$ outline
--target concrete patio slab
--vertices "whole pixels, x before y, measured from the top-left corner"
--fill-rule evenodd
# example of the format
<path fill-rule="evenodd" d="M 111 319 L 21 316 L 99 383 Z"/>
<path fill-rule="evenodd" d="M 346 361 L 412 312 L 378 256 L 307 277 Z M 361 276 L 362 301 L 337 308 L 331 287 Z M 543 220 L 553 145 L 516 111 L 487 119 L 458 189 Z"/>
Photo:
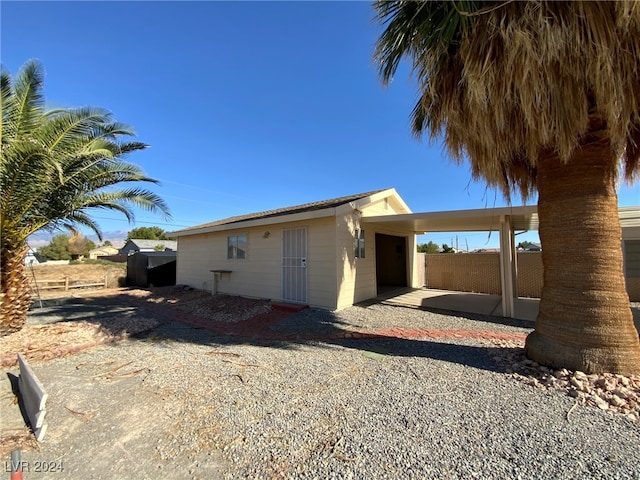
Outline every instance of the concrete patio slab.
<path fill-rule="evenodd" d="M 408 307 L 454 311 L 495 316 L 502 316 L 501 296 L 497 295 L 429 289 L 414 289 L 404 288 L 388 292 L 380 296 L 376 300 L 383 304 L 404 306 Z M 538 311 L 539 299 L 529 298 L 517 298 L 515 302 L 515 319 L 535 321 Z"/>

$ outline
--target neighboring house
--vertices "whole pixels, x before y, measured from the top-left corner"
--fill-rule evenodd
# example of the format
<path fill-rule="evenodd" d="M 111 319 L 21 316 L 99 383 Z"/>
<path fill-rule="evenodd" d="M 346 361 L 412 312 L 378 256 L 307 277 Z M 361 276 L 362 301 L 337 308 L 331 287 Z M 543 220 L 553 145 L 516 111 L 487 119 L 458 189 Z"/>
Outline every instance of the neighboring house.
<path fill-rule="evenodd" d="M 29 265 L 36 265 L 42 263 L 47 262 L 46 258 L 43 257 L 30 247 L 24 259 L 24 264 L 28 266 Z"/>
<path fill-rule="evenodd" d="M 620 215 L 622 232 L 624 267 L 627 289 L 631 301 L 640 302 L 640 208 L 636 207 L 621 208 Z"/>
<path fill-rule="evenodd" d="M 229 218 L 169 233 L 178 238 L 177 283 L 215 292 L 301 303 L 332 310 L 339 309 L 376 296 L 380 286 L 417 286 L 416 253 L 415 234 L 405 229 L 398 231 L 394 227 L 360 222 L 364 217 L 411 213 L 410 209 L 393 188 L 280 209 Z"/>
<path fill-rule="evenodd" d="M 89 259 L 96 259 L 103 256 L 110 256 L 118 254 L 119 250 L 117 248 L 110 246 L 101 246 L 103 247 L 98 247 L 89 251 Z"/>
<path fill-rule="evenodd" d="M 118 253 L 126 255 L 130 255 L 137 252 L 171 251 L 177 251 L 177 240 L 157 240 L 135 239 L 129 239 L 119 251 Z"/>

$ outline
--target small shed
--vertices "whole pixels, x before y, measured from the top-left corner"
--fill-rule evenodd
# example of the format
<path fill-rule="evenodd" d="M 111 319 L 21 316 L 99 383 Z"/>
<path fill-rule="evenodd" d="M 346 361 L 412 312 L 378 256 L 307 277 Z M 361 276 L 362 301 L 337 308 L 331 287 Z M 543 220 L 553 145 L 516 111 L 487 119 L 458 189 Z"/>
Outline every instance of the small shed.
<path fill-rule="evenodd" d="M 176 262 L 177 256 L 176 252 L 168 251 L 163 252 L 137 252 L 127 257 L 127 286 L 149 287 L 150 286 L 167 286 L 176 284 Z"/>

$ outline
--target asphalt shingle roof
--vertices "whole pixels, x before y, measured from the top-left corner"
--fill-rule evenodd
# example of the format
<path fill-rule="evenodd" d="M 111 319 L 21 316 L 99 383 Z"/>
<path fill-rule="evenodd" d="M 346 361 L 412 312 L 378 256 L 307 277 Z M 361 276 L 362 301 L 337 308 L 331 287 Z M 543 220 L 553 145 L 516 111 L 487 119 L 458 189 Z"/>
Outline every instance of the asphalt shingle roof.
<path fill-rule="evenodd" d="M 300 205 L 265 211 L 230 217 L 212 222 L 198 225 L 190 228 L 204 228 L 236 223 L 244 221 L 274 217 L 293 214 L 313 211 L 336 207 L 383 191 L 386 189 L 378 190 L 320 201 L 308 203 Z"/>

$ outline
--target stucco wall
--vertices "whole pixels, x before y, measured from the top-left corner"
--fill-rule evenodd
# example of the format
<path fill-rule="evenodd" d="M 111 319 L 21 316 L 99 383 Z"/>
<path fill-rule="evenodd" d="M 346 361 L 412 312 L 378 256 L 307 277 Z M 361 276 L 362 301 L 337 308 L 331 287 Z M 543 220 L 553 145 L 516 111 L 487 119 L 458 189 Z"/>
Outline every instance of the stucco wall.
<path fill-rule="evenodd" d="M 390 228 L 388 224 L 377 224 L 373 222 L 361 222 L 355 212 L 348 212 L 336 218 L 336 242 L 335 257 L 337 261 L 336 282 L 338 286 L 337 309 L 344 308 L 365 300 L 376 297 L 377 293 L 376 264 L 376 250 L 375 238 L 377 233 L 398 236 L 407 238 L 407 285 L 415 287 L 419 287 L 415 252 L 416 248 L 416 236 L 411 232 Z M 405 213 L 394 208 L 394 202 L 382 200 L 367 205 L 362 208 L 362 217 L 370 217 L 378 215 L 390 215 L 396 213 Z M 355 258 L 354 236 L 356 227 L 364 229 L 365 245 L 365 258 Z"/>
<path fill-rule="evenodd" d="M 335 250 L 335 229 L 333 216 L 312 220 L 263 226 L 244 229 L 233 229 L 213 233 L 178 237 L 177 283 L 189 285 L 195 288 L 210 291 L 213 287 L 213 274 L 211 270 L 228 270 L 232 273 L 222 273 L 216 290 L 220 293 L 281 300 L 282 295 L 282 229 L 307 227 L 307 269 L 308 301 L 309 305 L 325 308 L 335 308 L 336 298 L 335 273 L 336 269 Z M 247 250 L 245 259 L 227 259 L 227 236 L 237 234 L 247 234 Z"/>

